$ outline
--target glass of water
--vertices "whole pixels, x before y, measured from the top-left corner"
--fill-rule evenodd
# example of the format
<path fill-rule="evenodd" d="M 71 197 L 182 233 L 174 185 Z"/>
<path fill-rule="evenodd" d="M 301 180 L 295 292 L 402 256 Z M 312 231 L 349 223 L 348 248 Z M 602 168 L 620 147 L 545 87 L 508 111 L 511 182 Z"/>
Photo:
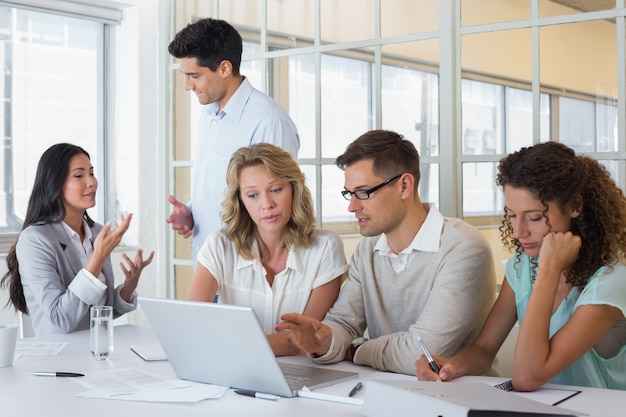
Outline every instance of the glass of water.
<path fill-rule="evenodd" d="M 113 321 L 113 308 L 110 306 L 92 306 L 90 312 L 90 349 L 93 357 L 97 360 L 106 360 L 110 358 L 113 352 L 114 348 Z"/>

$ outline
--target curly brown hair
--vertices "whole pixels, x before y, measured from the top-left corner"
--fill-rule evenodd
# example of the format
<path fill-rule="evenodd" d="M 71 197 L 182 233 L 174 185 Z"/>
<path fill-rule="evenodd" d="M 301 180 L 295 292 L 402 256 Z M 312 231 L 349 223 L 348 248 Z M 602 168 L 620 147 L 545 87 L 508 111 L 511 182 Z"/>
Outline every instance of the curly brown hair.
<path fill-rule="evenodd" d="M 548 209 L 547 202 L 555 202 L 561 211 L 569 207 L 583 206 L 579 217 L 572 218 L 571 232 L 581 237 L 582 244 L 577 261 L 565 272 L 567 281 L 582 290 L 591 276 L 602 266 L 611 266 L 617 263 L 625 264 L 624 250 L 626 246 L 626 198 L 605 167 L 596 160 L 588 156 L 576 154 L 571 148 L 556 142 L 547 142 L 524 148 L 505 157 L 499 163 L 496 184 L 503 188 L 507 186 L 524 189 L 537 197 L 544 206 L 543 216 L 547 219 Z M 511 223 L 506 211 L 500 229 L 502 241 L 506 248 L 515 251 L 518 260 L 523 251 L 518 240 L 514 236 Z"/>

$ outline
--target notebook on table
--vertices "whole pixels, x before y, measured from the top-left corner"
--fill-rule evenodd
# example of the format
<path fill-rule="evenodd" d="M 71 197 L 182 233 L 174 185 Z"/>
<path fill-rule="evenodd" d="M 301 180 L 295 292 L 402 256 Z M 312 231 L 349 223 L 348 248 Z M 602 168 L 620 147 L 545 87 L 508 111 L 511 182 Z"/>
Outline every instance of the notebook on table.
<path fill-rule="evenodd" d="M 431 416 L 454 417 L 545 417 L 582 416 L 586 414 L 558 406 L 549 405 L 522 397 L 508 391 L 501 390 L 480 382 L 460 382 L 396 381 L 371 380 L 368 383 L 363 402 L 362 414 L 367 417 L 387 417 L 392 403 L 395 417 Z"/>
<path fill-rule="evenodd" d="M 139 304 L 143 310 L 174 371 L 179 378 L 288 397 L 297 396 L 297 391 L 305 386 L 311 389 L 319 388 L 358 377 L 358 373 L 313 366 L 286 364 L 279 363 L 276 359 L 259 322 L 252 308 L 222 304 L 164 299 L 139 297 Z"/>

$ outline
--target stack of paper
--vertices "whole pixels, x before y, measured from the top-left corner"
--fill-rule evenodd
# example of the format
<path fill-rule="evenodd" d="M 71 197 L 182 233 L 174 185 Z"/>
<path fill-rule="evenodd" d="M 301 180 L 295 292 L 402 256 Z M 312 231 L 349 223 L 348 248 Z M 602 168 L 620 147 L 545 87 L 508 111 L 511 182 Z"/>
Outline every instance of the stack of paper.
<path fill-rule="evenodd" d="M 76 382 L 90 389 L 76 396 L 87 398 L 109 399 L 133 401 L 164 402 L 196 402 L 207 399 L 221 398 L 229 388 L 210 384 L 203 384 L 171 378 L 147 372 L 141 369 L 129 368 L 120 368 L 101 371 L 91 372 L 80 378 L 70 378 Z"/>

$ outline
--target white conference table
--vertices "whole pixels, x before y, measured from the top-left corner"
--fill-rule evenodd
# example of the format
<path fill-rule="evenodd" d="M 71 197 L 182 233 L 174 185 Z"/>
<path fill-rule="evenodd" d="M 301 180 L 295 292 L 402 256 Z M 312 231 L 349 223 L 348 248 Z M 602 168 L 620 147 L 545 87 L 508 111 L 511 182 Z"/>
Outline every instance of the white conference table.
<path fill-rule="evenodd" d="M 0 411 L 3 417 L 24 416 L 85 416 L 94 417 L 141 416 L 148 415 L 152 417 L 181 415 L 190 416 L 282 416 L 317 417 L 321 415 L 336 416 L 361 416 L 361 406 L 303 398 L 282 398 L 276 402 L 236 395 L 231 389 L 221 399 L 213 399 L 191 404 L 139 402 L 108 399 L 91 399 L 74 396 L 87 388 L 66 378 L 43 377 L 31 376 L 29 372 L 49 371 L 87 372 L 112 368 L 141 368 L 156 373 L 174 377 L 175 375 L 168 362 L 145 362 L 130 350 L 130 344 L 151 344 L 157 342 L 151 329 L 132 325 L 115 326 L 115 353 L 109 361 L 97 361 L 91 357 L 89 350 L 89 331 L 80 331 L 71 334 L 29 338 L 23 340 L 36 342 L 58 341 L 69 342 L 68 346 L 57 356 L 23 356 L 15 360 L 12 367 L 0 368 Z M 581 393 L 565 401 L 561 406 L 596 417 L 623 416 L 626 403 L 626 391 L 621 391 L 583 388 Z M 345 362 L 329 366 L 339 369 L 359 372 L 362 378 L 375 371 L 370 368 L 358 366 Z M 281 361 L 311 363 L 308 358 L 280 358 Z M 390 413 L 393 414 L 393 405 L 390 403 Z"/>

